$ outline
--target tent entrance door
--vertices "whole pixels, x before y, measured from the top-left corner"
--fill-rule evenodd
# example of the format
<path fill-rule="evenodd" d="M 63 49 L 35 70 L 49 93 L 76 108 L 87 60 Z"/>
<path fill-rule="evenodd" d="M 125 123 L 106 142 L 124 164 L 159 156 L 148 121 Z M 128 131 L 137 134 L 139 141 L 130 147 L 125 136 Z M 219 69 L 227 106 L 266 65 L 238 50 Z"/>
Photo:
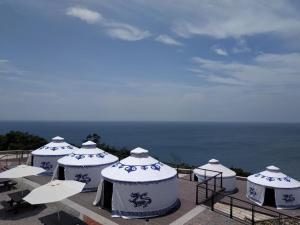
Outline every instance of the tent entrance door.
<path fill-rule="evenodd" d="M 58 180 L 65 180 L 64 167 L 60 166 L 58 168 Z"/>
<path fill-rule="evenodd" d="M 111 210 L 112 208 L 112 201 L 113 187 L 113 183 L 110 182 L 106 180 L 104 180 L 103 185 L 103 208 L 108 209 L 106 210 Z"/>
<path fill-rule="evenodd" d="M 275 192 L 273 188 L 266 188 L 265 191 L 264 205 L 268 206 L 272 206 L 274 207 L 276 206 L 275 199 Z"/>

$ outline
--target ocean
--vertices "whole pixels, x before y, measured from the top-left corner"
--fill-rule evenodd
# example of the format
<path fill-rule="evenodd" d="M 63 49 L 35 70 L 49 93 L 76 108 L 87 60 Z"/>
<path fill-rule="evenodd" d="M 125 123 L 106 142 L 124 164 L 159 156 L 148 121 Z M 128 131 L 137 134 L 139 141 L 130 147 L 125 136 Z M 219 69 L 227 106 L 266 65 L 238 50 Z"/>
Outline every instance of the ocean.
<path fill-rule="evenodd" d="M 300 124 L 244 123 L 221 123 L 199 122 L 0 122 L 0 135 L 12 130 L 24 131 L 41 136 L 49 140 L 55 136 L 63 136 L 67 142 L 79 145 L 86 136 L 90 133 L 96 133 L 100 135 L 103 142 L 118 147 L 125 147 L 132 149 L 139 146 L 149 150 L 151 155 L 158 157 L 161 161 L 173 162 L 177 163 L 182 162 L 188 163 L 197 166 L 202 165 L 212 158 L 218 159 L 223 164 L 227 166 L 241 167 L 245 170 L 252 172 L 258 172 L 264 170 L 267 165 L 274 165 L 280 167 L 284 173 L 295 178 L 300 180 Z"/>

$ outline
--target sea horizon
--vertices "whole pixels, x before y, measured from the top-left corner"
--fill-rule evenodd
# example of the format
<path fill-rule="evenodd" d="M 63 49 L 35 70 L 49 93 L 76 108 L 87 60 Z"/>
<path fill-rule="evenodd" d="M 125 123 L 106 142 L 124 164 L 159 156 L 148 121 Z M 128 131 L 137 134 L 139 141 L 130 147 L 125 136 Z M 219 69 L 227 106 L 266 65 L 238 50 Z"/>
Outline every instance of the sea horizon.
<path fill-rule="evenodd" d="M 113 123 L 128 123 L 126 122 L 135 123 L 222 123 L 227 124 L 225 123 L 232 124 L 300 124 L 300 121 L 211 121 L 191 120 L 0 120 L 0 122 L 66 122 L 64 123 L 73 122 L 84 123 L 82 122 L 90 123 L 97 122 L 106 123 L 104 122 Z"/>
<path fill-rule="evenodd" d="M 75 122 L 69 121 L 0 121 L 0 134 L 2 135 L 12 130 L 17 130 L 29 133 L 43 137 L 50 141 L 53 136 L 63 136 L 67 142 L 80 146 L 84 138 L 91 133 L 98 133 L 101 137 L 101 142 L 120 148 L 125 147 L 130 150 L 136 147 L 142 147 L 149 150 L 151 155 L 157 157 L 161 160 L 173 163 L 179 163 L 183 162 L 191 165 L 198 166 L 202 165 L 212 158 L 216 158 L 223 164 L 229 167 L 239 167 L 245 170 L 253 173 L 263 171 L 266 166 L 273 165 L 280 167 L 287 175 L 300 179 L 300 174 L 297 172 L 299 168 L 300 150 L 300 123 L 280 123 L 216 122 L 166 121 L 162 122 L 156 121 L 121 121 L 116 121 L 112 122 L 108 121 L 97 122 L 93 121 L 79 121 Z"/>

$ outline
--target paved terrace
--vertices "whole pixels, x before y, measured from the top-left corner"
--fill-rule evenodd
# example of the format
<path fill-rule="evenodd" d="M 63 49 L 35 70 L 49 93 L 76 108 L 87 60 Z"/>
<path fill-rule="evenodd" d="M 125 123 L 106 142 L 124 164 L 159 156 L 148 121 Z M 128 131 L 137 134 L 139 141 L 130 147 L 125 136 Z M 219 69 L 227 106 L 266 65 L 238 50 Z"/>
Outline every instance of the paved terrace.
<path fill-rule="evenodd" d="M 0 225 L 12 225 L 10 224 L 18 225 L 31 225 L 40 224 L 38 218 L 56 212 L 58 209 L 63 210 L 88 222 L 92 225 L 114 225 L 118 224 L 123 225 L 136 225 L 145 224 L 145 220 L 139 219 L 134 219 L 130 220 L 119 218 L 112 218 L 110 212 L 101 209 L 92 205 L 94 199 L 96 194 L 95 192 L 90 192 L 86 193 L 81 193 L 59 203 L 54 203 L 45 205 L 41 205 L 35 208 L 31 208 L 31 207 L 23 209 L 17 214 L 9 213 L 0 208 Z M 184 224 L 188 225 L 197 224 L 209 225 L 228 224 L 239 225 L 241 224 L 224 216 L 213 212 L 205 206 L 195 206 L 195 182 L 191 182 L 187 180 L 178 179 L 179 195 L 181 202 L 181 206 L 177 211 L 165 216 L 155 218 L 151 218 L 148 224 L 153 225 L 169 224 L 174 225 Z M 43 184 L 48 183 L 51 177 L 41 176 L 32 176 L 24 180 L 23 188 L 24 187 L 31 189 Z M 8 200 L 7 195 L 9 192 L 3 192 L 0 195 L 0 200 Z M 97 224 L 91 221 L 97 221 Z M 17 190 L 12 190 L 12 192 Z"/>

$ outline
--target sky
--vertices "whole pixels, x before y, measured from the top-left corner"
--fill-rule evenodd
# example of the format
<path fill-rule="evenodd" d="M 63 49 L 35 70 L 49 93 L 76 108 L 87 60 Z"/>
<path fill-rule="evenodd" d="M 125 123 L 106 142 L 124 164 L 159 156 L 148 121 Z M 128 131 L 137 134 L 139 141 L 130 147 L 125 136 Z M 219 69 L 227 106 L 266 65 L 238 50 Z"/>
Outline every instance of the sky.
<path fill-rule="evenodd" d="M 276 0 L 226 0 L 222 1 L 200 0 L 150 0 L 71 0 L 0 0 L 0 120 L 140 121 L 189 121 L 300 122 L 300 1 Z"/>

